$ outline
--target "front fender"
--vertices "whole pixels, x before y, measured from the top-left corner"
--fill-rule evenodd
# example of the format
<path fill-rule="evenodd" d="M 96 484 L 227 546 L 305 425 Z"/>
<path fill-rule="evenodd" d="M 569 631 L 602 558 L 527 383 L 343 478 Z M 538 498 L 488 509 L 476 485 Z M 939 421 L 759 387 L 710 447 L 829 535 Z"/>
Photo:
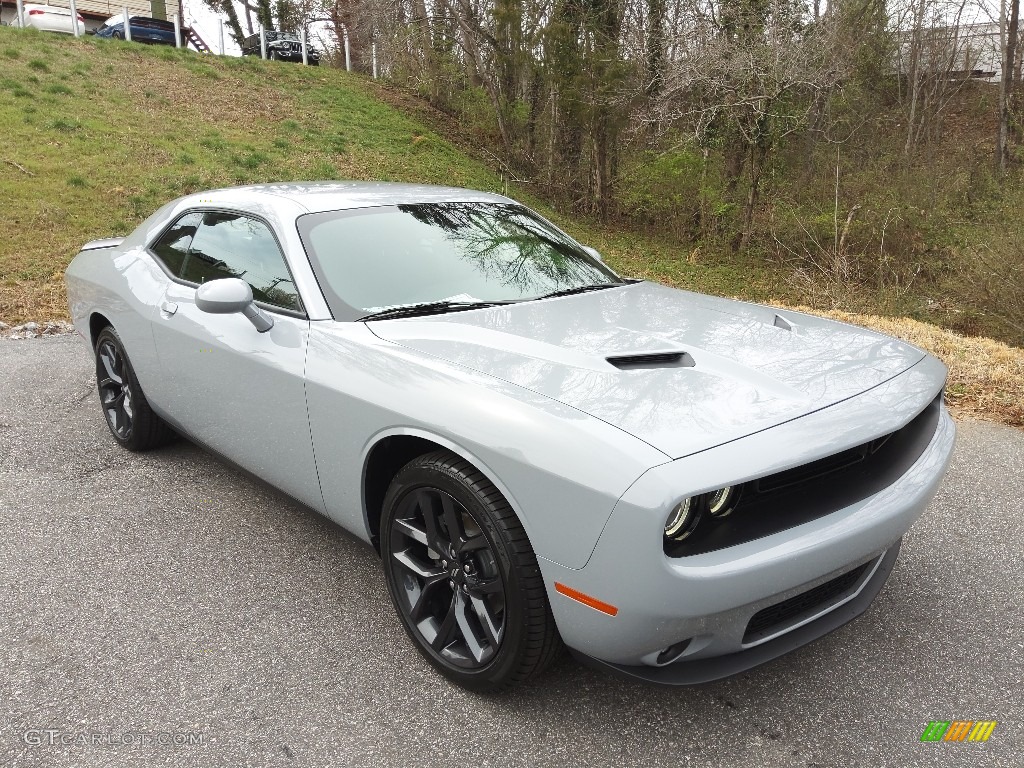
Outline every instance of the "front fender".
<path fill-rule="evenodd" d="M 664 454 L 622 431 L 570 407 L 511 384 L 459 368 L 376 337 L 361 323 L 313 322 L 311 329 L 306 375 L 310 423 L 325 502 L 331 518 L 368 541 L 370 537 L 362 495 L 363 466 L 374 445 L 387 436 L 406 434 L 428 439 L 467 459 L 495 484 L 518 515 L 537 555 L 573 569 L 585 564 L 619 496 L 647 469 L 668 460 Z"/>

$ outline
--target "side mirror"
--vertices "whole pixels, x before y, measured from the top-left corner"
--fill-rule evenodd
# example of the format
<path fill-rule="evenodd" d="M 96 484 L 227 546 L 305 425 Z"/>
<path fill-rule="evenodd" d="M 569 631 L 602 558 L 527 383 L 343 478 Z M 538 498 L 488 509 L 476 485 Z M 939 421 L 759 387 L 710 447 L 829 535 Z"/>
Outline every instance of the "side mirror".
<path fill-rule="evenodd" d="M 195 302 L 198 309 L 211 314 L 228 314 L 241 313 L 254 325 L 258 332 L 263 333 L 270 330 L 274 324 L 273 318 L 256 306 L 254 302 L 251 288 L 248 283 L 238 278 L 222 278 L 205 283 L 197 289 Z"/>
<path fill-rule="evenodd" d="M 583 250 L 589 255 L 600 263 L 604 263 L 603 258 L 600 252 L 596 249 L 592 247 L 588 246 L 583 246 Z"/>

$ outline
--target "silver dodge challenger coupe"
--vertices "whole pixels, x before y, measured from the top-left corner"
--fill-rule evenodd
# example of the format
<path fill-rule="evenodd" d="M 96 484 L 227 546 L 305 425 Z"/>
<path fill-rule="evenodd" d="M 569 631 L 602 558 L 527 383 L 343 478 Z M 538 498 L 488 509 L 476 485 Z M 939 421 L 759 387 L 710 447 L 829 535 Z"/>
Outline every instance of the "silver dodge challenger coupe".
<path fill-rule="evenodd" d="M 203 192 L 168 202 L 126 238 L 86 244 L 66 271 L 68 297 L 76 328 L 94 351 L 100 404 L 112 437 L 129 451 L 151 449 L 181 433 L 329 518 L 378 549 L 395 610 L 416 647 L 446 677 L 473 690 L 492 690 L 524 681 L 542 671 L 565 645 L 582 660 L 642 680 L 666 684 L 697 684 L 741 672 L 812 641 L 864 612 L 894 568 L 902 537 L 933 497 L 951 455 L 956 430 L 943 402 L 945 366 L 917 348 L 874 332 L 799 313 L 702 295 L 616 275 L 592 248 L 581 245 L 540 216 L 507 197 L 453 188 L 342 182 L 274 184 Z"/>

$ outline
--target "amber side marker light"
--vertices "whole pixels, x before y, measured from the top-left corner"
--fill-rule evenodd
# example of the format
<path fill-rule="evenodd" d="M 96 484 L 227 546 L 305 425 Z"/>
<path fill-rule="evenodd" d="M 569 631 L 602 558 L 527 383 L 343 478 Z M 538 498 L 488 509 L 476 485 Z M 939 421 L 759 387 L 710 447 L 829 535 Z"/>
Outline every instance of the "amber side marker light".
<path fill-rule="evenodd" d="M 555 581 L 554 585 L 557 592 L 601 612 L 611 616 L 616 616 L 619 608 Z"/>

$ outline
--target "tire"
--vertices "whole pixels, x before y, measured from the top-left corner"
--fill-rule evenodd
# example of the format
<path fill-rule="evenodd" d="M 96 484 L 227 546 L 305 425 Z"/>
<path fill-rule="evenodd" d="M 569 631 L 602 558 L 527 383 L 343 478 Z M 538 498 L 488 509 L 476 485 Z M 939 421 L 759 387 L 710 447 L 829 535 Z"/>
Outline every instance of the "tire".
<path fill-rule="evenodd" d="M 114 31 L 111 36 L 114 39 L 119 40 L 123 40 L 124 38 L 124 34 L 120 32 L 116 31 Z"/>
<path fill-rule="evenodd" d="M 105 420 L 113 437 L 122 447 L 132 451 L 143 451 L 158 447 L 172 440 L 176 433 L 151 409 L 138 381 L 119 337 L 112 327 L 107 326 L 98 334 L 95 348 L 97 387 Z"/>
<path fill-rule="evenodd" d="M 406 631 L 424 657 L 447 678 L 471 691 L 496 691 L 528 680 L 548 668 L 562 648 L 535 555 L 519 520 L 498 490 L 472 465 L 448 451 L 437 451 L 416 458 L 398 472 L 384 499 L 381 532 L 381 550 L 389 594 Z"/>
<path fill-rule="evenodd" d="M 272 61 L 276 61 L 278 60 L 278 56 L 277 51 L 272 50 L 268 54 L 268 59 Z"/>

